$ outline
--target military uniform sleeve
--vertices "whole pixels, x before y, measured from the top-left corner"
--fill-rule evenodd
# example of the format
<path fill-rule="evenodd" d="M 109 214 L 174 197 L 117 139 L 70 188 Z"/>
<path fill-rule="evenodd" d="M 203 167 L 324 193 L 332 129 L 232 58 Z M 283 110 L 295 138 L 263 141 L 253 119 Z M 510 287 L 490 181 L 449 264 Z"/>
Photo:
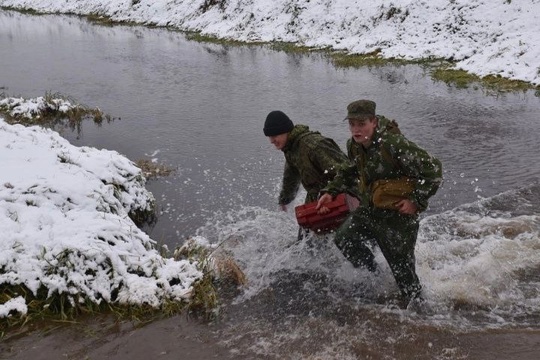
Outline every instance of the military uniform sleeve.
<path fill-rule="evenodd" d="M 294 168 L 287 163 L 289 162 L 285 162 L 285 166 L 284 170 L 281 190 L 278 202 L 280 205 L 284 205 L 288 204 L 294 200 L 298 192 L 301 180 L 299 172 Z"/>
<path fill-rule="evenodd" d="M 348 162 L 348 160 L 344 153 L 340 150 L 338 146 L 334 144 L 333 146 L 324 146 L 327 144 L 320 144 L 320 146 L 311 150 L 310 153 L 310 159 L 313 164 L 324 174 L 324 179 L 326 183 L 327 182 L 333 180 L 337 173 L 339 168 L 344 164 Z M 323 186 L 327 186 L 325 182 Z"/>
<path fill-rule="evenodd" d="M 360 198 L 360 194 L 358 184 L 358 172 L 354 157 L 351 150 L 351 138 L 347 142 L 347 161 L 339 165 L 335 176 L 321 192 L 332 194 L 330 195 L 335 196 L 341 193 L 348 193 L 359 198 Z"/>
<path fill-rule="evenodd" d="M 391 149 L 395 158 L 400 166 L 400 170 L 405 176 L 417 179 L 414 190 L 409 199 L 414 202 L 418 207 L 420 211 L 424 211 L 428 205 L 428 199 L 435 194 L 442 182 L 442 165 L 440 161 L 425 150 L 421 148 L 411 141 L 402 136 L 396 136 L 396 141 L 392 144 Z"/>
<path fill-rule="evenodd" d="M 358 189 L 358 176 L 356 164 L 345 162 L 338 167 L 336 175 L 333 180 L 328 183 L 326 187 L 320 191 L 324 193 L 328 193 L 334 197 L 340 193 L 348 193 L 354 196 L 359 197 L 360 195 Z"/>

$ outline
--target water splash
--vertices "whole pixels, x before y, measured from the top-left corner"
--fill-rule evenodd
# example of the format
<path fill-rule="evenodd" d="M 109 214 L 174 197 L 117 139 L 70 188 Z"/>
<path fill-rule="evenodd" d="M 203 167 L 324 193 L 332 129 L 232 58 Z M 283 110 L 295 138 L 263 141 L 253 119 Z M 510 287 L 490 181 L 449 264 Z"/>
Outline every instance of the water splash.
<path fill-rule="evenodd" d="M 433 323 L 470 328 L 478 326 L 530 326 L 538 323 L 539 318 L 535 310 L 540 304 L 540 283 L 538 273 L 540 266 L 539 248 L 540 212 L 538 199 L 539 185 L 534 185 L 528 188 L 508 192 L 435 215 L 429 216 L 422 220 L 417 246 L 417 270 L 424 287 L 429 310 L 421 314 L 396 308 L 393 304 L 398 295 L 398 291 L 386 262 L 379 250 L 375 248 L 376 261 L 381 265 L 380 273 L 374 274 L 352 267 L 343 257 L 332 241 L 332 236 L 311 235 L 301 240 L 297 239 L 298 227 L 292 214 L 253 207 L 244 207 L 238 211 L 216 212 L 212 220 L 198 230 L 197 235 L 208 238 L 213 243 L 218 243 L 237 260 L 248 279 L 248 285 L 235 300 L 235 304 L 249 304 L 250 313 L 261 313 L 270 309 L 278 316 L 318 314 L 332 315 L 334 308 L 344 307 L 361 308 L 383 308 L 390 312 Z"/>

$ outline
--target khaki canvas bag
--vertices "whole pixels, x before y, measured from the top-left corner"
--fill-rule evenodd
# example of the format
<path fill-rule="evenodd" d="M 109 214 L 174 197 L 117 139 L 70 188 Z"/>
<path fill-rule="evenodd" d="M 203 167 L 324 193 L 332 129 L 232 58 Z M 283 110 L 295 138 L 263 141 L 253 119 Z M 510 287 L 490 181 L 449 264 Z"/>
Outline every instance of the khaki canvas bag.
<path fill-rule="evenodd" d="M 385 209 L 397 210 L 396 203 L 408 197 L 414 189 L 414 180 L 406 177 L 396 179 L 378 180 L 373 182 L 371 186 L 372 194 L 372 200 L 374 207 Z"/>

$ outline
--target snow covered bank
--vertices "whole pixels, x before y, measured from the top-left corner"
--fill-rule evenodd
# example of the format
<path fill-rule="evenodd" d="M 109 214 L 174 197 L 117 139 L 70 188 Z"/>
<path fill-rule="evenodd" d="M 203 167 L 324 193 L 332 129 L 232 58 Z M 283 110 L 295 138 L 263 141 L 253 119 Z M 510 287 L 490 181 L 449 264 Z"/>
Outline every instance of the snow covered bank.
<path fill-rule="evenodd" d="M 62 113 L 66 113 L 73 107 L 71 103 L 65 99 L 55 98 L 49 102 L 44 97 L 40 97 L 33 99 L 16 98 L 12 97 L 8 97 L 0 99 L 0 109 L 9 113 L 9 115 L 15 118 L 18 117 L 29 119 L 35 118 L 35 117 L 39 118 L 41 113 L 56 110 Z"/>
<path fill-rule="evenodd" d="M 68 127 L 73 130 L 81 131 L 81 123 L 83 119 L 91 119 L 97 124 L 102 124 L 104 117 L 109 123 L 111 120 L 110 116 L 104 114 L 99 108 L 91 109 L 79 104 L 73 104 L 68 100 L 59 95 L 45 94 L 47 95 L 31 99 L 25 99 L 21 97 L 8 97 L 4 94 L 0 94 L 0 114 L 4 114 L 8 123 L 16 123 L 28 125 L 39 125 L 54 129 L 61 132 L 64 127 Z"/>
<path fill-rule="evenodd" d="M 25 127 L 21 125 L 9 125 L 0 117 L 0 156 L 2 167 L 0 180 L 0 285 L 20 285 L 29 289 L 34 295 L 45 290 L 48 297 L 60 293 L 68 295 L 72 303 L 89 300 L 95 303 L 146 304 L 156 307 L 166 300 L 188 300 L 194 282 L 203 277 L 196 265 L 186 260 L 178 261 L 162 257 L 155 248 L 155 242 L 137 227 L 128 215 L 132 212 L 151 210 L 154 202 L 153 196 L 144 187 L 145 181 L 140 170 L 129 160 L 116 152 L 86 147 L 75 147 L 53 131 L 37 127 Z M 0 318 L 15 312 L 26 313 L 27 305 L 22 297 L 13 297 L 0 304 Z"/>
<path fill-rule="evenodd" d="M 46 0 L 0 0 L 0 6 L 49 12 L 105 15 L 115 20 L 174 27 L 188 31 L 199 31 L 204 34 L 243 41 L 287 41 L 315 47 L 329 47 L 348 51 L 352 53 L 368 53 L 379 51 L 382 56 L 409 59 L 442 58 L 457 61 L 456 67 L 481 76 L 496 75 L 540 85 L 540 0 L 450 0 L 415 1 L 411 0 L 374 0 L 370 2 L 359 0 L 227 0 L 90 0 L 68 1 Z"/>

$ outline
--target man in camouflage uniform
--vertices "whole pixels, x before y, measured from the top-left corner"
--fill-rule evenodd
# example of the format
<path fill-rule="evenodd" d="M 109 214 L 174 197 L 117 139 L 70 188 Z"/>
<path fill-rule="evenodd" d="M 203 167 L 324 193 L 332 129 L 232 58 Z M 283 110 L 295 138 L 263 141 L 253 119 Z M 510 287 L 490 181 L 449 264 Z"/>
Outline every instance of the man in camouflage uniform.
<path fill-rule="evenodd" d="M 438 189 L 442 181 L 442 167 L 441 162 L 407 139 L 397 129 L 397 123 L 375 114 L 376 103 L 369 100 L 359 100 L 349 104 L 347 118 L 352 136 L 347 143 L 348 155 L 353 164 L 341 168 L 333 181 L 328 184 L 318 203 L 319 208 L 339 193 L 346 192 L 356 194 L 362 203 L 337 230 L 334 241 L 347 259 L 356 267 L 362 266 L 374 272 L 377 267 L 369 244 L 374 241 L 378 245 L 389 265 L 405 302 L 421 297 L 421 286 L 415 270 L 415 257 L 414 252 L 419 226 L 418 213 L 426 209 L 428 205 L 428 200 Z M 374 206 L 371 189 L 374 182 L 381 179 L 396 179 L 404 177 L 412 180 L 414 190 L 408 195 L 395 203 L 395 209 L 385 209 Z M 318 211 L 323 213 L 325 208 Z"/>
<path fill-rule="evenodd" d="M 294 125 L 287 115 L 281 111 L 271 111 L 265 121 L 263 131 L 273 145 L 284 153 L 286 159 L 281 190 L 278 202 L 282 209 L 286 211 L 286 205 L 294 200 L 301 184 L 307 192 L 305 203 L 316 201 L 320 191 L 336 174 L 337 168 L 348 161 L 346 156 L 332 139 L 324 137 L 318 132 L 310 131 L 308 126 L 302 125 Z"/>

